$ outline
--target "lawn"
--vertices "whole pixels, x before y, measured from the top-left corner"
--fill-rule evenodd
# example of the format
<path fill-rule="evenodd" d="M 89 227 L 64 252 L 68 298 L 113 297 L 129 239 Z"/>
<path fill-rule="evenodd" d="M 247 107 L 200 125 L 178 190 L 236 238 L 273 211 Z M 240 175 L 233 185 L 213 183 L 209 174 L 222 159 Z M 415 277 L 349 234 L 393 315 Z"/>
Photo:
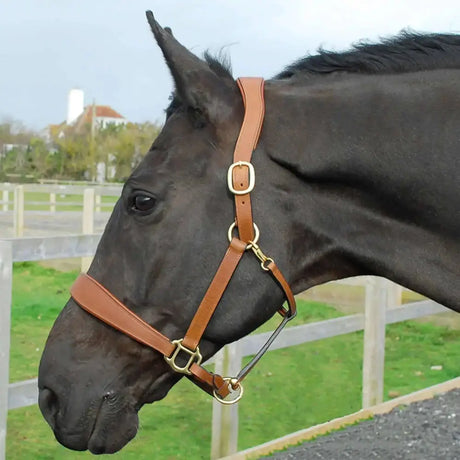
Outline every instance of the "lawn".
<path fill-rule="evenodd" d="M 244 397 L 239 407 L 239 448 L 243 449 L 283 435 L 361 409 L 362 332 L 342 336 L 268 353 L 247 378 Z M 141 427 L 138 436 L 116 456 L 123 459 L 208 459 L 210 450 L 212 399 L 184 379 L 176 385 L 165 400 L 143 408 L 140 413 Z M 68 298 L 68 288 L 76 276 L 77 272 L 60 272 L 31 263 L 15 264 L 14 279 L 10 381 L 16 381 L 34 377 L 45 340 L 54 319 Z M 405 394 L 456 377 L 460 374 L 460 331 L 414 322 L 405 322 L 387 327 L 385 382 L 385 398 L 391 392 Z M 8 419 L 7 459 L 72 459 L 89 458 L 90 454 L 69 451 L 58 444 L 40 414 L 37 405 L 10 411 Z M 334 308 L 319 303 L 299 301 L 299 318 L 292 322 L 298 324 L 341 316 Z M 442 366 L 442 370 L 431 370 L 432 365 Z"/>

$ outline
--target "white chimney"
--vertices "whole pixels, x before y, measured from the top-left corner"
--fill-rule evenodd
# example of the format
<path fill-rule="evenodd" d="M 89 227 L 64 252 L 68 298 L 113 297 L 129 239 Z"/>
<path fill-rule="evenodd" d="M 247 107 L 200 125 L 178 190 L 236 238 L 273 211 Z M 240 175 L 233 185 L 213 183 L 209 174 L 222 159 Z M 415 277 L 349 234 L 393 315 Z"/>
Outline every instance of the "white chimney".
<path fill-rule="evenodd" d="M 83 90 L 79 89 L 72 89 L 69 91 L 68 100 L 67 121 L 67 125 L 71 124 L 83 113 L 84 107 L 84 94 Z"/>

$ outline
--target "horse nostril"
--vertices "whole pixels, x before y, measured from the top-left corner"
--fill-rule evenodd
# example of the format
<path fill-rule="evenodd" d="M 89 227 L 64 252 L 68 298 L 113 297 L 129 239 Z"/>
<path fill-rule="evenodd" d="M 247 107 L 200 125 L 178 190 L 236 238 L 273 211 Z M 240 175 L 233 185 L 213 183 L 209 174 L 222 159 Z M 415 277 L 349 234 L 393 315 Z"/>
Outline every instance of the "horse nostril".
<path fill-rule="evenodd" d="M 54 430 L 56 415 L 59 409 L 59 402 L 56 393 L 48 388 L 42 388 L 39 393 L 39 406 L 42 413 L 45 419 Z"/>

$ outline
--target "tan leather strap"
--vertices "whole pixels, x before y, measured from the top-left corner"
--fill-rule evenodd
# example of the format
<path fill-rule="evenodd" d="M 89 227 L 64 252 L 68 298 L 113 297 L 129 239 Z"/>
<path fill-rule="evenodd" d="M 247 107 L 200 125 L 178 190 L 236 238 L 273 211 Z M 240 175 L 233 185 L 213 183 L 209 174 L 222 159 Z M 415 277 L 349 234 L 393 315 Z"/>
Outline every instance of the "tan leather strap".
<path fill-rule="evenodd" d="M 168 338 L 152 327 L 124 305 L 103 286 L 93 278 L 86 274 L 81 274 L 77 279 L 71 288 L 70 294 L 82 308 L 97 318 L 141 343 L 154 349 L 166 356 L 170 356 L 173 352 L 175 348 Z"/>
<path fill-rule="evenodd" d="M 246 77 L 237 80 L 242 96 L 245 109 L 245 113 L 242 126 L 235 147 L 233 160 L 235 164 L 239 162 L 243 162 L 250 163 L 253 151 L 256 147 L 259 138 L 263 123 L 265 110 L 264 97 L 264 82 L 263 78 Z M 235 201 L 236 219 L 239 235 L 239 239 L 247 243 L 254 240 L 254 230 L 250 197 L 250 193 L 234 194 Z M 233 188 L 239 192 L 247 190 L 250 184 L 250 171 L 248 166 L 240 165 L 242 166 L 235 166 L 232 171 L 233 179 Z"/>
<path fill-rule="evenodd" d="M 282 307 L 278 312 L 283 316 L 287 316 L 292 317 L 296 315 L 296 302 L 293 294 L 291 288 L 279 269 L 276 265 L 274 261 L 271 261 L 267 267 L 271 274 L 276 280 L 282 289 L 289 305 L 287 310 Z"/>
<path fill-rule="evenodd" d="M 216 393 L 220 398 L 224 398 L 229 395 L 230 391 L 228 384 L 223 377 L 217 374 L 214 374 L 208 371 L 204 367 L 199 366 L 194 363 L 190 369 L 192 375 L 189 377 L 191 381 L 212 396 Z"/>
<path fill-rule="evenodd" d="M 215 275 L 186 333 L 182 343 L 185 347 L 191 350 L 196 349 L 205 330 L 241 258 L 245 251 L 246 245 L 237 238 L 233 238 Z"/>

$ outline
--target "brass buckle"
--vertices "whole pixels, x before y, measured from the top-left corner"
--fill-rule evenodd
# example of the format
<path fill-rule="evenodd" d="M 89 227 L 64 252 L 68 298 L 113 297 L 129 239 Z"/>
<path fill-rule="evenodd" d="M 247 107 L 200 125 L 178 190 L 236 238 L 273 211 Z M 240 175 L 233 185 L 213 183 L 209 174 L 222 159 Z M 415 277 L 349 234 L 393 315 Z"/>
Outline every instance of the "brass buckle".
<path fill-rule="evenodd" d="M 183 346 L 182 343 L 183 339 L 177 339 L 170 342 L 176 346 L 176 348 L 170 357 L 165 356 L 166 361 L 176 372 L 185 374 L 190 375 L 191 373 L 190 368 L 194 362 L 198 365 L 200 365 L 202 360 L 202 356 L 197 345 L 195 352 Z M 177 365 L 175 361 L 180 351 L 184 351 L 186 354 L 191 355 L 186 365 L 182 367 Z"/>
<path fill-rule="evenodd" d="M 254 189 L 255 183 L 255 170 L 252 164 L 248 162 L 244 161 L 239 161 L 234 163 L 230 166 L 228 170 L 227 177 L 228 187 L 231 192 L 236 195 L 244 195 L 250 193 Z M 248 167 L 249 177 L 249 184 L 247 188 L 243 190 L 236 190 L 233 185 L 233 169 L 236 167 L 242 167 L 244 166 Z"/>
<path fill-rule="evenodd" d="M 229 389 L 233 390 L 229 396 L 233 396 L 237 392 L 236 396 L 232 399 L 228 400 L 221 398 L 216 392 L 216 390 L 213 391 L 213 395 L 215 399 L 219 402 L 224 405 L 231 405 L 236 403 L 242 398 L 244 390 L 242 385 L 237 378 L 224 377 L 223 379 L 228 385 Z"/>

